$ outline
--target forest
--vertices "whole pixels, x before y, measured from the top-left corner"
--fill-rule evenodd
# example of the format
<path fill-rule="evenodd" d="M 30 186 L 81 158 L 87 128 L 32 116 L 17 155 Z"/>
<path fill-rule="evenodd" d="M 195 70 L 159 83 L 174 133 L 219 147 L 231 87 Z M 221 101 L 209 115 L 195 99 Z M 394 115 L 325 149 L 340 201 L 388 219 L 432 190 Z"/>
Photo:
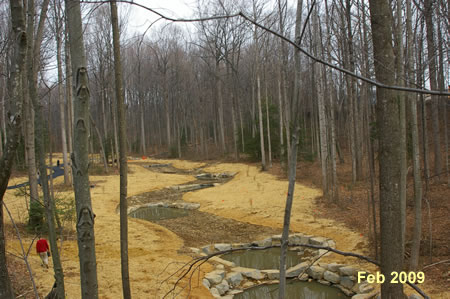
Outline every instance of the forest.
<path fill-rule="evenodd" d="M 164 8 L 164 1 L 98 0 L 13 0 L 0 2 L 0 298 L 170 298 L 326 298 L 291 295 L 289 288 L 293 270 L 287 265 L 290 252 L 300 246 L 302 252 L 317 250 L 319 256 L 294 278 L 339 289 L 346 298 L 448 298 L 450 251 L 450 209 L 449 130 L 448 121 L 450 102 L 450 3 L 439 0 L 191 0 L 192 15 L 181 18 Z M 216 259 L 238 251 L 258 252 L 262 247 L 277 249 L 276 295 L 239 295 L 267 284 L 271 272 L 262 271 L 259 279 Z M 132 215 L 137 209 L 158 205 L 191 213 L 175 219 L 143 221 Z M 42 269 L 33 246 L 42 237 L 49 239 L 50 269 Z M 361 271 L 385 275 L 384 283 L 355 282 Z M 136 16 L 147 16 L 138 28 L 130 25 Z M 309 241 L 296 243 L 295 234 L 304 234 Z M 400 283 L 392 283 L 396 273 L 407 277 Z M 269 238 L 271 242 L 263 245 L 250 241 Z M 217 283 L 211 276 L 225 270 Z M 243 277 L 237 284 L 232 278 L 238 273 Z M 217 251 L 204 250 L 206 244 Z"/>

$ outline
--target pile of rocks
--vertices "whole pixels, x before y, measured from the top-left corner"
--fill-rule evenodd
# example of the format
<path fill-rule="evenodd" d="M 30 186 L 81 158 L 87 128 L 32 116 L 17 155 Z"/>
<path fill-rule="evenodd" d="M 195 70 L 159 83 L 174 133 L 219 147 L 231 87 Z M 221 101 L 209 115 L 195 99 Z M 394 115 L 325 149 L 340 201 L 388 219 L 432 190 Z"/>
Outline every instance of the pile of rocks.
<path fill-rule="evenodd" d="M 312 256 L 309 261 L 302 262 L 286 270 L 286 278 L 298 279 L 302 281 L 316 281 L 322 284 L 339 288 L 342 292 L 348 296 L 353 296 L 352 299 L 372 298 L 376 295 L 374 286 L 364 282 L 357 283 L 357 273 L 359 270 L 352 266 L 334 263 L 328 264 L 322 263 L 312 264 L 311 260 L 315 260 L 318 256 L 329 254 L 325 249 L 314 250 L 313 258 Z M 234 295 L 242 292 L 247 288 L 261 284 L 274 283 L 278 283 L 279 275 L 279 269 L 262 270 L 250 268 L 237 267 L 234 263 L 227 261 L 215 256 L 209 260 L 216 263 L 216 270 L 206 274 L 203 280 L 203 285 L 208 288 L 215 298 L 233 298 Z M 238 248 L 257 246 L 264 247 L 275 245 L 279 245 L 281 240 L 281 235 L 276 235 L 269 238 L 262 240 L 244 244 L 215 244 L 203 247 L 199 249 L 191 248 L 196 253 L 203 256 L 222 251 Z M 325 238 L 301 234 L 292 234 L 289 238 L 289 244 L 296 246 L 309 244 L 314 245 L 326 246 L 335 248 L 336 244 L 333 240 Z M 303 251 L 304 247 L 290 247 L 291 250 Z"/>
<path fill-rule="evenodd" d="M 175 208 L 189 210 L 195 210 L 199 208 L 201 204 L 195 203 L 173 202 L 171 203 L 163 202 L 160 202 L 156 203 L 148 203 L 146 204 L 133 206 L 128 208 L 127 213 L 128 214 L 129 214 L 141 208 L 161 207 L 168 208 Z"/>

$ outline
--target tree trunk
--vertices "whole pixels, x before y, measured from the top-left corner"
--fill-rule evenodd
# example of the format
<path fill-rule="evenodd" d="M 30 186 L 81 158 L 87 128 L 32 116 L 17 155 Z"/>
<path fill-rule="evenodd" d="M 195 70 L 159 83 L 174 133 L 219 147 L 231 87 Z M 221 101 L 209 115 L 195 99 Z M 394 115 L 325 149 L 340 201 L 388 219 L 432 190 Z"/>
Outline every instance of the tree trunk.
<path fill-rule="evenodd" d="M 66 186 L 71 184 L 69 175 L 68 154 L 67 150 L 66 129 L 66 121 L 65 117 L 66 111 L 64 103 L 62 83 L 63 82 L 62 59 L 61 57 L 62 41 L 61 35 L 62 25 L 60 22 L 60 15 L 59 6 L 55 4 L 55 10 L 58 17 L 56 21 L 56 32 L 57 58 L 58 86 L 58 100 L 60 108 L 61 133 L 62 149 L 63 153 L 64 173 L 64 183 Z"/>
<path fill-rule="evenodd" d="M 101 150 L 103 163 L 104 165 L 105 173 L 108 173 L 108 164 L 107 160 L 106 153 L 104 146 L 105 143 L 101 135 L 100 131 L 96 125 L 93 119 L 91 113 L 90 116 L 90 122 L 91 124 L 94 128 L 96 132 L 98 137 Z"/>
<path fill-rule="evenodd" d="M 296 177 L 297 155 L 298 137 L 299 129 L 297 128 L 294 134 L 293 139 L 292 145 L 291 156 L 289 162 L 289 180 L 288 191 L 285 210 L 282 236 L 281 243 L 280 267 L 279 299 L 285 299 L 286 279 L 286 256 L 289 240 L 289 232 L 291 212 L 292 208 L 295 185 Z"/>
<path fill-rule="evenodd" d="M 29 85 L 34 83 L 35 70 L 34 69 L 34 30 L 35 6 L 33 0 L 27 0 L 27 7 L 28 11 L 27 16 L 27 33 L 28 39 L 27 50 L 26 69 L 22 78 L 24 86 L 29 86 L 23 89 L 24 95 L 24 102 L 25 142 L 25 146 L 27 161 L 28 173 L 30 189 L 30 205 L 33 200 L 37 201 L 39 200 L 36 163 L 35 150 L 35 116 L 32 98 L 36 95 L 31 93 L 31 89 Z"/>
<path fill-rule="evenodd" d="M 427 52 L 428 59 L 429 77 L 431 90 L 438 90 L 437 77 L 437 63 L 436 59 L 437 53 L 435 45 L 433 17 L 434 11 L 433 6 L 434 0 L 424 0 L 424 14 L 426 26 Z M 431 95 L 432 103 L 431 109 L 432 117 L 433 146 L 434 152 L 434 169 L 435 175 L 440 176 L 442 171 L 442 167 L 440 147 L 440 137 L 439 114 L 439 97 L 435 95 Z"/>
<path fill-rule="evenodd" d="M 266 116 L 266 120 L 268 147 L 268 160 L 269 164 L 268 167 L 271 168 L 272 168 L 272 158 L 271 139 L 270 122 L 269 101 L 268 91 L 267 84 L 267 80 L 265 80 L 265 98 Z"/>
<path fill-rule="evenodd" d="M 74 187 L 77 217 L 77 234 L 80 266 L 81 294 L 82 298 L 88 299 L 94 299 L 98 298 L 97 268 L 95 249 L 94 220 L 94 215 L 92 208 L 90 193 L 88 169 L 89 165 L 88 157 L 89 133 L 89 103 L 90 97 L 86 58 L 84 46 L 80 5 L 80 1 L 75 1 L 65 0 L 70 44 L 70 50 L 72 61 L 72 74 L 74 74 L 74 93 L 75 97 L 74 102 L 74 136 L 72 162 Z"/>
<path fill-rule="evenodd" d="M 0 257 L 0 298 L 11 299 L 15 297 L 12 289 L 7 267 L 5 241 L 3 211 L 3 197 L 5 193 L 11 173 L 12 166 L 18 145 L 21 128 L 21 119 L 23 96 L 21 92 L 21 78 L 24 71 L 27 45 L 27 38 L 25 28 L 23 1 L 10 0 L 12 30 L 13 52 L 11 58 L 11 69 L 9 79 L 9 87 L 11 103 L 8 124 L 10 128 L 7 141 L 5 145 L 4 154 L 0 158 Z"/>
<path fill-rule="evenodd" d="M 405 245 L 406 221 L 406 199 L 407 177 L 407 161 L 406 132 L 406 107 L 405 102 L 406 98 L 404 92 L 398 92 L 399 102 L 399 108 L 400 112 L 399 116 L 400 126 L 400 135 L 401 157 L 401 166 L 400 194 L 401 210 L 402 240 L 403 248 Z M 403 33 L 402 0 L 396 0 L 397 9 L 396 10 L 396 30 L 395 34 L 396 52 L 396 60 L 397 86 L 405 86 L 404 76 Z"/>
<path fill-rule="evenodd" d="M 126 299 L 131 299 L 131 294 L 128 261 L 128 244 L 127 201 L 127 165 L 126 120 L 125 108 L 123 94 L 122 69 L 120 49 L 120 43 L 118 17 L 116 2 L 115 0 L 110 2 L 111 12 L 111 20 L 113 31 L 114 63 L 115 81 L 117 104 L 117 114 L 119 125 L 119 143 L 120 177 L 120 238 L 121 260 L 122 285 L 123 289 L 123 297 Z"/>
<path fill-rule="evenodd" d="M 380 179 L 380 210 L 381 232 L 381 272 L 385 275 L 386 281 L 381 287 L 381 298 L 403 298 L 403 285 L 390 283 L 394 270 L 398 273 L 403 270 L 403 254 L 401 238 L 401 217 L 400 189 L 400 161 L 401 157 L 399 121 L 399 109 L 396 91 L 386 89 L 377 88 L 377 123 L 379 131 L 379 140 L 380 144 L 379 155 Z M 380 82 L 389 85 L 395 84 L 395 74 L 384 66 L 395 64 L 392 42 L 392 29 L 391 8 L 388 1 L 370 0 L 371 23 L 372 29 L 376 79 Z"/>
<path fill-rule="evenodd" d="M 73 116 L 74 110 L 73 112 L 72 82 L 73 78 L 72 77 L 72 65 L 71 61 L 69 40 L 68 31 L 66 27 L 65 34 L 66 35 L 65 46 L 65 57 L 66 91 L 66 98 L 68 122 L 68 132 L 67 136 L 68 144 L 68 152 L 73 153 L 73 122 L 74 118 Z M 71 164 L 70 158 L 68 159 L 68 168 Z M 67 27 L 67 17 L 66 19 L 66 25 Z M 72 175 L 73 178 L 73 172 Z"/>
<path fill-rule="evenodd" d="M 261 94 L 260 77 L 258 72 L 258 68 L 256 68 L 257 93 L 258 111 L 260 138 L 261 159 L 261 163 L 262 169 L 264 172 L 266 169 L 265 146 L 264 141 L 264 136 L 263 119 L 261 98 Z"/>

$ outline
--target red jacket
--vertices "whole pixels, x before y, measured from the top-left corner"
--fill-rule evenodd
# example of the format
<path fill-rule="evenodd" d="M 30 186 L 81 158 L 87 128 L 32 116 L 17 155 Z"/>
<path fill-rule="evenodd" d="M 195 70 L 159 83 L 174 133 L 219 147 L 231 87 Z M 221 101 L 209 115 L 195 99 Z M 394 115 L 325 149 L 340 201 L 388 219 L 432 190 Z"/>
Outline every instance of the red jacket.
<path fill-rule="evenodd" d="M 49 250 L 49 246 L 46 240 L 45 239 L 41 239 L 37 241 L 36 245 L 36 249 L 37 253 L 44 252 L 45 252 Z"/>

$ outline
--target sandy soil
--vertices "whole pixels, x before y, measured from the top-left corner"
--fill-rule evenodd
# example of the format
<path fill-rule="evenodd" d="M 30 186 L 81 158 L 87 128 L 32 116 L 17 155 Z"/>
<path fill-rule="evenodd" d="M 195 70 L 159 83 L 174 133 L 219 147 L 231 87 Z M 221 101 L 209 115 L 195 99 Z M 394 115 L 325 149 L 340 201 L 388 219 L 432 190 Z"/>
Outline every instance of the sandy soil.
<path fill-rule="evenodd" d="M 262 173 L 256 167 L 243 164 L 224 164 L 209 165 L 205 170 L 211 172 L 233 171 L 238 173 L 233 180 L 220 186 L 188 193 L 183 196 L 184 201 L 201 203 L 200 211 L 257 225 L 261 225 L 278 229 L 282 227 L 287 188 L 288 184 L 267 173 Z M 135 298 L 161 298 L 173 284 L 173 280 L 160 286 L 160 282 L 190 258 L 179 254 L 179 250 L 183 247 L 183 240 L 168 229 L 146 221 L 135 219 L 129 219 L 129 255 L 132 293 Z M 96 187 L 91 190 L 94 211 L 97 215 L 95 224 L 99 290 L 100 298 L 121 298 L 120 254 L 119 249 L 119 216 L 115 213 L 119 200 L 119 176 L 114 176 L 91 177 L 91 181 Z M 314 199 L 322 194 L 319 190 L 296 184 L 291 221 L 292 231 L 333 238 L 339 250 L 367 253 L 367 238 L 339 223 L 320 217 L 320 213 L 315 206 Z M 193 180 L 192 176 L 167 174 L 151 172 L 141 166 L 139 161 L 130 164 L 128 195 L 130 196 L 158 189 L 170 185 L 185 183 Z M 67 298 L 80 298 L 78 253 L 76 241 L 64 241 L 62 256 L 65 275 Z M 45 295 L 53 283 L 53 271 L 41 269 L 39 258 L 33 251 L 30 258 L 40 292 Z M 26 212 L 24 200 L 13 196 L 14 191 L 7 191 L 5 202 L 19 221 L 24 221 Z M 169 162 L 176 168 L 193 169 L 205 164 L 173 160 L 154 160 L 155 164 Z M 200 286 L 192 289 L 190 298 L 211 298 L 208 291 Z M 353 264 L 360 263 L 355 259 L 344 259 L 340 256 L 331 255 L 325 259 Z M 7 243 L 8 251 L 19 254 L 18 242 L 11 241 Z M 361 268 L 376 271 L 371 265 L 361 264 Z M 10 185 L 24 181 L 19 179 L 11 180 Z M 26 239 L 24 243 L 28 245 L 32 239 Z M 201 269 L 208 272 L 208 265 Z M 424 289 L 430 290 L 429 286 L 425 285 Z M 193 281 L 193 286 L 197 286 L 197 282 Z"/>

